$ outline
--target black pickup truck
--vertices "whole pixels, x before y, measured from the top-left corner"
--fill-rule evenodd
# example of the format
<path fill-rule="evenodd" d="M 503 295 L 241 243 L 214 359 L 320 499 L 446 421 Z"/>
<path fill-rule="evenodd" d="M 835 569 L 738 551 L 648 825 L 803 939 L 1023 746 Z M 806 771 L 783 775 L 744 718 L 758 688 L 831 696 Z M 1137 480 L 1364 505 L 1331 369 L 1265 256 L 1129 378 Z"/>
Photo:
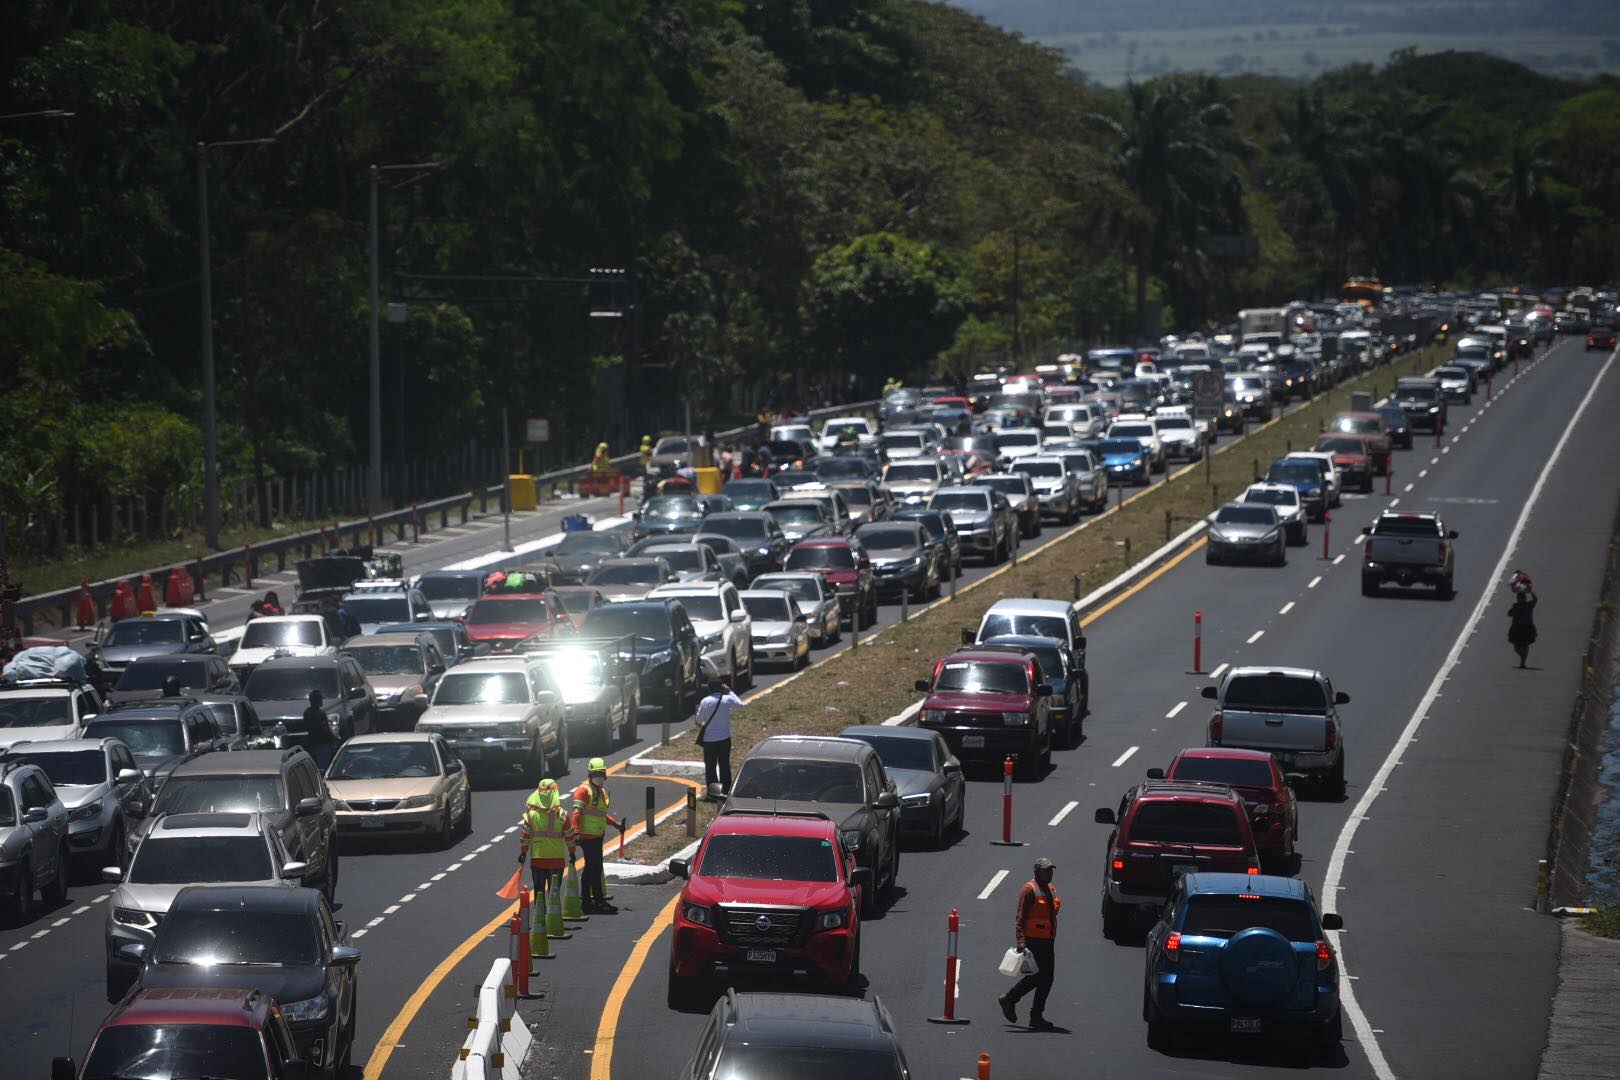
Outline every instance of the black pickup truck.
<path fill-rule="evenodd" d="M 1433 513 L 1405 512 L 1384 512 L 1367 530 L 1363 549 L 1362 594 L 1375 597 L 1386 582 L 1409 586 L 1420 584 L 1433 586 L 1439 599 L 1450 600 L 1454 594 L 1454 557 L 1452 541 L 1459 534 L 1446 529 L 1442 521 Z"/>

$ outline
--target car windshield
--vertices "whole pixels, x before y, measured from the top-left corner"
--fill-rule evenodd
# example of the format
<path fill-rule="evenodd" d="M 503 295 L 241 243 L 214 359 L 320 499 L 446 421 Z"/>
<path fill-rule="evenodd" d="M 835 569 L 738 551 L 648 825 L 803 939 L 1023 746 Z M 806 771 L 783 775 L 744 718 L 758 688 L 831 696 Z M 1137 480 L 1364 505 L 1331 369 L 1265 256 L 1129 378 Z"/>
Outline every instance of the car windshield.
<path fill-rule="evenodd" d="M 1437 368 L 1434 374 L 1441 379 L 1461 380 L 1465 381 L 1468 377 L 1468 372 L 1464 368 L 1452 366 Z"/>
<path fill-rule="evenodd" d="M 1377 419 L 1371 418 L 1339 417 L 1334 424 L 1334 430 L 1354 434 L 1377 434 L 1380 430 L 1380 423 Z"/>
<path fill-rule="evenodd" d="M 1110 429 L 1109 433 L 1110 437 L 1135 437 L 1150 436 L 1155 433 L 1152 425 L 1140 423 L 1115 423 Z"/>
<path fill-rule="evenodd" d="M 137 759 L 156 760 L 183 755 L 186 751 L 184 734 L 178 717 L 139 719 L 98 719 L 86 727 L 86 736 L 96 738 L 118 738 L 125 742 Z"/>
<path fill-rule="evenodd" d="M 1013 471 L 1033 477 L 1061 478 L 1064 474 L 1064 466 L 1059 462 L 1035 461 L 1022 461 L 1015 463 L 1012 467 Z"/>
<path fill-rule="evenodd" d="M 246 649 L 285 646 L 308 646 L 317 647 L 323 644 L 320 620 L 270 621 L 261 618 L 248 623 L 240 640 L 239 648 Z"/>
<path fill-rule="evenodd" d="M 930 483 L 939 481 L 941 477 L 940 466 L 932 462 L 919 462 L 888 465 L 884 473 L 885 482 L 892 484 L 919 483 Z"/>
<path fill-rule="evenodd" d="M 1185 936 L 1204 936 L 1231 937 L 1245 930 L 1258 927 L 1273 930 L 1292 942 L 1313 942 L 1319 938 L 1317 921 L 1309 907 L 1301 902 L 1250 894 L 1239 896 L 1197 895 L 1189 897 L 1181 933 Z"/>
<path fill-rule="evenodd" d="M 756 579 L 751 588 L 757 590 L 769 590 L 782 592 L 805 604 L 811 605 L 818 604 L 822 597 L 820 575 L 812 577 L 774 577 L 766 576 Z"/>
<path fill-rule="evenodd" d="M 1292 677 L 1280 674 L 1237 675 L 1230 678 L 1223 691 L 1221 707 L 1225 709 L 1250 711 L 1326 713 L 1327 703 L 1322 686 L 1313 678 Z"/>
<path fill-rule="evenodd" d="M 623 546 L 616 534 L 601 532 L 581 531 L 563 533 L 563 538 L 552 550 L 553 554 L 564 555 L 593 554 L 615 555 L 623 551 Z"/>
<path fill-rule="evenodd" d="M 882 448 L 886 450 L 899 449 L 921 449 L 923 442 L 922 435 L 915 433 L 890 433 L 881 437 L 879 441 Z"/>
<path fill-rule="evenodd" d="M 144 1077 L 222 1076 L 240 1080 L 262 1080 L 266 1077 L 265 1050 L 258 1032 L 252 1027 L 239 1024 L 135 1024 L 106 1027 L 99 1033 L 84 1065 L 83 1080 L 109 1080 L 132 1075 L 132 1070 Z"/>
<path fill-rule="evenodd" d="M 663 559 L 671 569 L 678 573 L 702 571 L 707 568 L 701 552 L 697 547 L 656 547 L 648 550 L 646 555 Z"/>
<path fill-rule="evenodd" d="M 989 499 L 984 493 L 940 491 L 934 494 L 928 504 L 931 509 L 950 511 L 954 510 L 985 511 L 989 510 Z"/>
<path fill-rule="evenodd" d="M 948 661 L 943 664 L 934 685 L 935 691 L 1016 695 L 1028 695 L 1030 688 L 1027 673 L 1022 664 L 993 662 Z"/>
<path fill-rule="evenodd" d="M 204 703 L 215 718 L 222 732 L 226 734 L 248 734 L 254 731 L 245 714 L 240 715 L 235 702 L 230 700 L 225 701 L 210 701 Z"/>
<path fill-rule="evenodd" d="M 0 728 L 25 728 L 69 725 L 73 723 L 69 698 L 66 693 L 50 696 L 32 697 L 8 693 L 0 696 Z"/>
<path fill-rule="evenodd" d="M 376 646 L 350 647 L 347 651 L 357 662 L 362 670 L 369 675 L 418 675 L 426 672 L 422 649 L 414 645 Z"/>
<path fill-rule="evenodd" d="M 687 439 L 678 437 L 668 437 L 660 440 L 656 445 L 655 453 L 660 455 L 685 453 L 689 451 L 690 447 Z"/>
<path fill-rule="evenodd" d="M 1187 756 L 1179 759 L 1167 775 L 1168 779 L 1183 781 L 1199 781 L 1255 788 L 1270 788 L 1274 785 L 1270 764 L 1259 760 Z"/>
<path fill-rule="evenodd" d="M 320 963 L 321 953 L 314 918 L 306 914 L 279 911 L 197 910 L 170 912 L 161 929 L 154 949 L 158 964 L 277 966 L 305 966 Z M 206 1068 L 205 1075 L 217 1075 L 217 1067 Z"/>
<path fill-rule="evenodd" d="M 660 608 L 648 607 L 628 607 L 616 604 L 610 604 L 592 609 L 583 622 L 580 635 L 590 638 L 615 638 L 632 636 L 642 641 L 657 644 L 668 643 L 671 638 L 671 620 L 669 614 Z"/>
<path fill-rule="evenodd" d="M 720 1056 L 714 1075 L 720 1080 L 821 1080 L 834 1075 L 841 1080 L 900 1080 L 903 1074 L 893 1051 L 824 1046 L 733 1043 L 727 1044 Z"/>
<path fill-rule="evenodd" d="M 115 687 L 116 691 L 144 691 L 160 689 L 168 677 L 177 676 L 182 688 L 204 688 L 208 686 L 208 664 L 202 659 L 164 658 L 159 659 L 144 659 L 131 663 L 124 671 Z"/>
<path fill-rule="evenodd" d="M 1067 453 L 1063 455 L 1065 466 L 1072 472 L 1084 472 L 1093 470 L 1095 465 L 1091 455 L 1083 452 L 1077 453 Z"/>
<path fill-rule="evenodd" d="M 1192 428 L 1192 421 L 1185 417 L 1168 416 L 1158 419 L 1157 424 L 1159 430 L 1185 430 Z"/>
<path fill-rule="evenodd" d="M 103 648 L 161 644 L 176 644 L 184 641 L 182 621 L 172 619 L 137 619 L 122 620 L 109 629 L 101 643 Z"/>
<path fill-rule="evenodd" d="M 685 496 L 657 496 L 647 502 L 642 514 L 643 520 L 660 520 L 702 517 L 702 507 L 696 498 Z"/>
<path fill-rule="evenodd" d="M 736 499 L 767 500 L 776 498 L 776 487 L 767 479 L 741 479 L 727 482 L 721 492 Z"/>
<path fill-rule="evenodd" d="M 1365 445 L 1359 438 L 1351 437 L 1336 438 L 1329 436 L 1319 438 L 1316 445 L 1318 451 L 1347 454 L 1365 454 Z"/>
<path fill-rule="evenodd" d="M 864 421 L 833 421 L 826 424 L 822 431 L 823 437 L 832 437 L 848 432 L 852 433 L 858 436 L 868 434 L 870 429 Z"/>
<path fill-rule="evenodd" d="M 349 595 L 342 600 L 342 605 L 355 620 L 363 624 L 374 624 L 409 621 L 411 617 L 410 605 L 405 595 L 401 593 L 389 595 Z"/>
<path fill-rule="evenodd" d="M 1022 475 L 1011 476 L 1003 475 L 985 475 L 976 479 L 975 483 L 980 486 L 988 487 L 1009 496 L 1021 496 L 1026 494 L 1030 482 Z"/>
<path fill-rule="evenodd" d="M 860 507 L 873 505 L 873 491 L 865 486 L 840 489 L 846 503 L 852 506 Z"/>
<path fill-rule="evenodd" d="M 40 767 L 54 786 L 63 787 L 100 785 L 108 780 L 105 754 L 99 749 L 90 749 L 69 751 L 27 752 L 22 747 L 0 759 L 6 761 L 25 760 Z"/>
<path fill-rule="evenodd" d="M 874 747 L 886 768 L 933 772 L 938 764 L 935 758 L 933 738 L 912 738 L 862 734 L 854 736 Z"/>
<path fill-rule="evenodd" d="M 706 520 L 704 528 L 706 532 L 716 533 L 737 540 L 753 540 L 769 536 L 768 519 L 752 517 L 735 517 L 715 516 Z"/>
<path fill-rule="evenodd" d="M 1101 439 L 1098 445 L 1099 452 L 1105 455 L 1127 455 L 1136 456 L 1141 454 L 1143 450 L 1141 443 L 1133 438 L 1110 438 Z"/>
<path fill-rule="evenodd" d="M 1234 524 L 1262 526 L 1275 524 L 1276 517 L 1274 511 L 1269 508 L 1258 506 L 1228 505 L 1222 507 L 1216 517 L 1216 522 L 1222 524 Z"/>
<path fill-rule="evenodd" d="M 571 614 L 584 614 L 592 608 L 596 594 L 593 590 L 582 589 L 558 590 L 557 595 L 564 609 Z"/>
<path fill-rule="evenodd" d="M 1432 386 L 1403 386 L 1398 388 L 1397 394 L 1398 398 L 1422 402 L 1431 402 L 1436 400 L 1436 388 Z"/>
<path fill-rule="evenodd" d="M 173 777 L 163 785 L 152 813 L 234 813 L 269 812 L 286 808 L 285 793 L 279 776 L 275 775 L 222 776 L 187 776 Z"/>
<path fill-rule="evenodd" d="M 432 777 L 441 774 L 435 749 L 428 743 L 420 741 L 384 742 L 361 742 L 349 741 L 338 751 L 327 773 L 328 780 L 364 780 Z"/>
<path fill-rule="evenodd" d="M 1155 800 L 1142 803 L 1137 810 L 1134 822 L 1129 826 L 1129 842 L 1176 843 L 1223 846 L 1243 846 L 1244 840 L 1235 809 L 1229 805 L 1177 800 Z"/>
<path fill-rule="evenodd" d="M 793 616 L 786 596 L 778 594 L 770 596 L 743 596 L 743 604 L 751 619 L 758 621 L 790 622 Z"/>
<path fill-rule="evenodd" d="M 710 838 L 704 851 L 697 872 L 705 877 L 804 882 L 830 882 L 838 880 L 836 856 L 831 841 L 825 838 L 718 833 Z"/>
<path fill-rule="evenodd" d="M 939 540 L 947 535 L 942 515 L 930 513 L 926 514 L 909 514 L 897 515 L 896 520 L 914 521 L 922 527 L 928 537 L 933 540 Z"/>
<path fill-rule="evenodd" d="M 320 690 L 327 702 L 336 702 L 340 695 L 338 673 L 334 667 L 267 667 L 261 666 L 253 671 L 243 689 L 245 696 L 254 701 L 307 699 L 311 690 Z"/>
<path fill-rule="evenodd" d="M 427 575 L 419 579 L 416 586 L 429 601 L 453 600 L 475 600 L 480 594 L 481 584 L 480 575 L 473 574 L 463 575 L 446 574 L 441 576 Z"/>
<path fill-rule="evenodd" d="M 1298 462 L 1279 462 L 1271 464 L 1266 479 L 1269 481 L 1293 484 L 1315 484 L 1321 482 L 1321 469 L 1313 462 L 1296 461 Z"/>
<path fill-rule="evenodd" d="M 1299 497 L 1296 489 L 1278 486 L 1271 488 L 1250 489 L 1245 493 L 1244 501 L 1249 503 L 1264 504 L 1275 506 L 1293 507 L 1298 505 Z"/>
<path fill-rule="evenodd" d="M 817 568 L 850 569 L 856 565 L 854 555 L 849 547 L 841 545 L 832 546 L 798 546 L 791 550 L 784 564 L 786 569 Z"/>
<path fill-rule="evenodd" d="M 643 585 L 652 586 L 663 582 L 665 577 L 664 569 L 655 563 L 649 562 L 626 563 L 600 566 L 588 576 L 587 583 L 591 585 Z"/>
<path fill-rule="evenodd" d="M 815 462 L 814 471 L 818 480 L 855 480 L 864 479 L 872 473 L 870 467 L 864 458 L 856 456 L 825 458 Z"/>
<path fill-rule="evenodd" d="M 1378 409 L 1380 414 L 1388 425 L 1395 428 L 1404 428 L 1407 424 L 1405 413 L 1397 406 L 1389 406 Z"/>
<path fill-rule="evenodd" d="M 775 759 L 761 756 L 748 758 L 743 763 L 732 792 L 733 797 L 849 804 L 861 803 L 863 792 L 861 766 L 855 763 L 815 761 L 795 758 Z"/>
<path fill-rule="evenodd" d="M 1005 449 L 1013 447 L 1031 447 L 1040 445 L 1040 433 L 1035 431 L 1010 431 L 995 437 L 995 444 L 997 449 Z"/>
<path fill-rule="evenodd" d="M 1057 615 L 1040 615 L 1010 614 L 991 612 L 985 616 L 978 635 L 981 641 L 1000 636 L 1027 636 L 1049 638 L 1066 642 L 1068 638 L 1066 619 Z"/>
<path fill-rule="evenodd" d="M 538 597 L 527 597 L 491 598 L 487 597 L 476 602 L 470 609 L 466 618 L 466 625 L 495 625 L 513 623 L 543 623 L 549 620 L 548 602 Z"/>
<path fill-rule="evenodd" d="M 808 525 L 820 524 L 824 519 L 823 513 L 818 506 L 805 504 L 768 507 L 768 512 L 782 527 L 797 524 Z"/>
<path fill-rule="evenodd" d="M 538 657 L 554 682 L 563 690 L 587 690 L 603 685 L 602 655 L 598 652 L 581 649 L 570 649 L 565 651 L 548 652 Z"/>
<path fill-rule="evenodd" d="M 0 827 L 15 827 L 17 823 L 15 805 L 9 788 L 0 785 Z"/>
<path fill-rule="evenodd" d="M 529 697 L 526 679 L 521 672 L 495 672 L 481 673 L 452 671 L 445 676 L 436 687 L 432 700 L 432 706 L 486 704 L 528 704 Z"/>
<path fill-rule="evenodd" d="M 716 594 L 697 594 L 672 597 L 681 603 L 690 619 L 694 621 L 705 621 L 714 622 L 723 621 L 726 617 L 722 609 L 720 597 Z"/>
<path fill-rule="evenodd" d="M 857 537 L 868 549 L 889 551 L 914 549 L 920 546 L 917 527 L 910 525 L 875 525 L 863 527 L 857 531 Z"/>
<path fill-rule="evenodd" d="M 147 837 L 137 848 L 126 880 L 132 884 L 157 885 L 176 885 L 268 881 L 276 877 L 265 840 L 257 835 L 201 836 Z"/>

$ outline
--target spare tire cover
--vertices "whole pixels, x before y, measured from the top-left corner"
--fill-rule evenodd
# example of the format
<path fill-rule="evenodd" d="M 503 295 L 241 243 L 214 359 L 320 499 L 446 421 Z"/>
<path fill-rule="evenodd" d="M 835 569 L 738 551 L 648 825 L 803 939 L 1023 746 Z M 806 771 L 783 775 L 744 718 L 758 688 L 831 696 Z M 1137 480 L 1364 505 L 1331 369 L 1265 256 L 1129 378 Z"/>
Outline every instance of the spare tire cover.
<path fill-rule="evenodd" d="M 1237 1001 L 1256 1007 L 1269 1007 L 1281 1001 L 1292 990 L 1298 975 L 1299 958 L 1288 939 L 1272 929 L 1257 927 L 1242 931 L 1229 940 L 1222 951 L 1220 969 L 1222 983 Z"/>

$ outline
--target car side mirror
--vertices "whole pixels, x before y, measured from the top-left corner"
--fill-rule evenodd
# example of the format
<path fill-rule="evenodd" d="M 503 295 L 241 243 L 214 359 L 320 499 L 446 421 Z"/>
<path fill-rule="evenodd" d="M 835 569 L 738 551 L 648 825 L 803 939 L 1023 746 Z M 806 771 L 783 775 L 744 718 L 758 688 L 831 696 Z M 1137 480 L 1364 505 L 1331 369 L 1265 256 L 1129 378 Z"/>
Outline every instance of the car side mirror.
<path fill-rule="evenodd" d="M 1447 538 L 1453 540 L 1458 538 L 1458 534 L 1455 530 L 1451 530 L 1447 532 Z"/>
<path fill-rule="evenodd" d="M 1166 775 L 1164 770 L 1160 768 L 1151 768 L 1146 771 L 1146 778 L 1150 780 L 1164 780 Z"/>
<path fill-rule="evenodd" d="M 48 820 L 48 810 L 44 807 L 31 807 L 26 810 L 23 819 L 26 824 L 36 824 L 44 822 Z"/>
<path fill-rule="evenodd" d="M 1033 688 L 1035 696 L 1044 697 L 1051 696 L 1053 692 L 1053 688 L 1050 684 L 1042 683 L 1037 685 Z"/>
<path fill-rule="evenodd" d="M 366 691 L 364 686 L 355 686 L 350 689 L 348 696 L 350 700 L 359 700 L 365 697 Z"/>
<path fill-rule="evenodd" d="M 548 706 L 557 702 L 557 696 L 555 692 L 550 690 L 541 690 L 536 692 L 536 700 L 538 704 Z"/>
<path fill-rule="evenodd" d="M 890 810 L 898 808 L 900 804 L 898 796 L 894 792 L 886 791 L 879 794 L 874 801 L 875 808 L 882 810 Z"/>
<path fill-rule="evenodd" d="M 119 769 L 115 777 L 115 782 L 119 784 L 124 784 L 138 782 L 142 779 L 142 774 L 139 770 L 130 768 Z"/>
<path fill-rule="evenodd" d="M 642 517 L 642 516 L 640 511 L 633 511 L 631 515 L 631 519 L 636 522 L 640 522 Z"/>
<path fill-rule="evenodd" d="M 1081 651 L 1085 650 L 1087 646 L 1087 641 L 1086 636 L 1082 635 L 1076 638 L 1075 647 L 1076 650 Z"/>
<path fill-rule="evenodd" d="M 976 632 L 972 627 L 962 627 L 960 633 L 961 644 L 966 646 L 975 644 Z"/>
<path fill-rule="evenodd" d="M 962 773 L 962 765 L 956 758 L 950 758 L 942 765 L 942 771 L 947 775 L 954 775 Z"/>
<path fill-rule="evenodd" d="M 298 802 L 296 809 L 296 815 L 300 817 L 314 816 L 320 813 L 322 809 L 322 801 L 316 797 L 306 797 Z"/>
<path fill-rule="evenodd" d="M 135 942 L 127 942 L 120 945 L 117 949 L 117 955 L 121 959 L 137 963 L 144 963 L 146 951 L 146 947 L 143 943 Z"/>
<path fill-rule="evenodd" d="M 1094 817 L 1094 821 L 1099 824 L 1106 824 L 1113 825 L 1117 823 L 1114 810 L 1107 808 L 1100 808 L 1095 811 Z"/>
<path fill-rule="evenodd" d="M 1207 699 L 1214 700 L 1218 699 L 1218 689 L 1214 686 L 1205 686 L 1200 692 L 1202 697 Z"/>
<path fill-rule="evenodd" d="M 299 880 L 310 870 L 306 861 L 291 860 L 282 865 L 281 872 L 281 878 L 288 880 Z"/>
<path fill-rule="evenodd" d="M 867 867 L 855 867 L 850 871 L 848 881 L 849 887 L 871 887 L 873 880 L 872 870 Z"/>
<path fill-rule="evenodd" d="M 684 879 L 689 878 L 690 869 L 688 860 L 682 859 L 671 859 L 668 864 L 668 868 L 673 875 Z"/>
<path fill-rule="evenodd" d="M 1351 700 L 1350 695 L 1341 691 L 1335 693 L 1334 700 L 1335 704 L 1340 705 L 1349 704 Z"/>
<path fill-rule="evenodd" d="M 1342 930 L 1344 925 L 1342 916 L 1336 913 L 1327 913 L 1322 916 L 1321 921 L 1324 930 L 1335 931 Z"/>
<path fill-rule="evenodd" d="M 748 617 L 745 610 L 739 609 L 731 612 L 729 616 L 729 622 L 741 624 L 746 621 Z"/>
<path fill-rule="evenodd" d="M 446 762 L 446 769 L 447 773 L 454 775 L 462 773 L 465 767 L 464 763 L 458 759 L 453 759 Z"/>
<path fill-rule="evenodd" d="M 77 1069 L 73 1059 L 65 1057 L 56 1057 L 51 1060 L 50 1071 L 50 1080 L 76 1080 Z"/>
<path fill-rule="evenodd" d="M 335 946 L 332 951 L 331 963 L 336 966 L 352 966 L 358 963 L 362 957 L 362 953 L 360 949 L 350 946 Z"/>
<path fill-rule="evenodd" d="M 122 882 L 123 878 L 123 870 L 117 866 L 109 866 L 101 868 L 100 875 L 102 881 L 109 884 L 118 884 Z"/>
<path fill-rule="evenodd" d="M 918 692 L 927 693 L 931 690 L 931 684 L 929 679 L 924 678 L 920 678 L 914 681 L 914 687 Z"/>

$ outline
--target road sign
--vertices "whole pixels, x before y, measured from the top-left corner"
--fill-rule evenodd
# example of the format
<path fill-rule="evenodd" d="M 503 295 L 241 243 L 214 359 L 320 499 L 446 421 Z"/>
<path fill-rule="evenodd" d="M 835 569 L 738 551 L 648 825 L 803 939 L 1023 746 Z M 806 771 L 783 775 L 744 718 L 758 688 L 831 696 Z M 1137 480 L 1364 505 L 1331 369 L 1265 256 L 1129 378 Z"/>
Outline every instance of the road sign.
<path fill-rule="evenodd" d="M 526 424 L 526 441 L 533 443 L 544 443 L 549 442 L 550 434 L 549 419 L 527 419 Z"/>
<path fill-rule="evenodd" d="M 1213 419 L 1219 416 L 1224 396 L 1224 378 L 1221 372 L 1207 371 L 1195 373 L 1193 385 L 1193 416 L 1198 419 Z"/>

